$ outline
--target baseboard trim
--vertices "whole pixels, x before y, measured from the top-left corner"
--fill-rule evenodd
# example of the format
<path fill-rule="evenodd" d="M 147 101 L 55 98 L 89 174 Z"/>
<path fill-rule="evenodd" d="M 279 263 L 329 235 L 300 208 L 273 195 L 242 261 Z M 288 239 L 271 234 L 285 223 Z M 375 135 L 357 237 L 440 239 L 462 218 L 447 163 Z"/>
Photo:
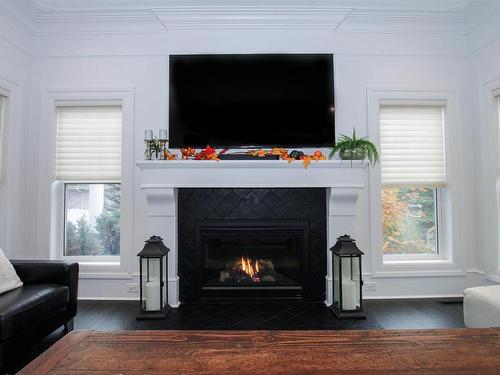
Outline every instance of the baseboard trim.
<path fill-rule="evenodd" d="M 490 274 L 489 273 L 486 277 L 487 280 L 494 283 L 499 284 L 500 284 L 500 277 L 496 275 Z"/>
<path fill-rule="evenodd" d="M 432 295 L 408 295 L 386 296 L 366 296 L 366 293 L 363 297 L 364 300 L 379 300 L 402 299 L 432 299 L 455 298 L 461 298 L 464 296 L 461 294 L 454 294 Z"/>
<path fill-rule="evenodd" d="M 139 302 L 139 298 L 135 297 L 80 297 L 79 296 L 78 301 L 135 301 Z"/>
<path fill-rule="evenodd" d="M 479 269 L 467 269 L 466 273 L 474 273 L 479 274 L 485 276 L 486 274 L 485 272 Z"/>
<path fill-rule="evenodd" d="M 409 295 L 385 296 L 368 296 L 364 295 L 362 300 L 380 300 L 403 299 L 432 299 L 455 298 L 461 298 L 464 296 L 461 294 L 447 294 L 445 295 L 423 295 L 419 296 Z M 77 301 L 134 301 L 138 302 L 140 300 L 138 298 L 130 297 L 80 297 Z M 177 307 L 181 304 L 180 304 L 170 306 L 173 307 Z M 324 301 L 325 305 L 329 306 L 326 301 Z"/>

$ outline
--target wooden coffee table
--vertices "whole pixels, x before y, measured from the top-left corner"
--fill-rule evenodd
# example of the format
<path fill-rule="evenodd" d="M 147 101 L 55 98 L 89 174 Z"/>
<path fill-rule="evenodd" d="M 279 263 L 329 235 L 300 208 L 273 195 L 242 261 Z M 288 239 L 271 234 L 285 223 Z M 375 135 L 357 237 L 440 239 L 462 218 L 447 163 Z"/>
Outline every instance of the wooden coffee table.
<path fill-rule="evenodd" d="M 361 374 L 414 373 L 437 374 L 500 374 L 500 328 L 486 329 L 400 330 L 336 331 L 127 331 L 109 332 L 75 331 L 68 334 L 19 373 L 24 374 L 236 374 L 331 374 L 340 373 Z"/>

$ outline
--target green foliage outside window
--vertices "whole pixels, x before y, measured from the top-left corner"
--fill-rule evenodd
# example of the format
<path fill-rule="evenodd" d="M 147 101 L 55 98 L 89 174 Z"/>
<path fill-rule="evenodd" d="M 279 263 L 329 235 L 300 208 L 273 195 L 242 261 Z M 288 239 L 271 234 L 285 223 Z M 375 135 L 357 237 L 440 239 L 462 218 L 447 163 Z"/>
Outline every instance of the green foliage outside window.
<path fill-rule="evenodd" d="M 383 240 L 383 250 L 384 254 L 435 254 L 438 252 L 436 232 L 437 223 L 436 212 L 436 196 L 435 189 L 429 188 L 387 188 L 382 190 Z"/>
<path fill-rule="evenodd" d="M 103 256 L 113 255 L 115 256 L 120 254 L 120 184 L 104 184 L 104 200 L 102 213 L 95 217 L 95 225 L 91 226 L 83 215 L 76 220 L 76 223 L 70 221 L 66 221 L 65 237 L 65 255 L 70 256 Z M 69 185 L 70 189 L 79 189 L 84 191 L 88 185 L 83 184 L 81 185 Z"/>

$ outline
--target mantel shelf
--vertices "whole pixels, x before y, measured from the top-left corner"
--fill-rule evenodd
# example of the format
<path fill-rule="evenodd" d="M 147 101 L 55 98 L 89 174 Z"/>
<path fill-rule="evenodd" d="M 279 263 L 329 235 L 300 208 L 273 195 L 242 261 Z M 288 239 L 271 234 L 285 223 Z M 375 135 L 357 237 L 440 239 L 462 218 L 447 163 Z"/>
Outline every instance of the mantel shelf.
<path fill-rule="evenodd" d="M 301 160 L 297 160 L 291 163 L 285 160 L 221 160 L 217 161 L 211 160 L 141 160 L 136 162 L 137 166 L 142 169 L 172 169 L 199 168 L 204 170 L 209 169 L 244 169 L 248 168 L 267 169 L 274 169 L 297 168 L 307 170 L 321 168 L 327 169 L 344 168 L 363 169 L 367 167 L 367 163 L 359 161 L 352 161 L 331 160 L 311 161 L 311 164 L 305 169 Z"/>
<path fill-rule="evenodd" d="M 174 160 L 168 161 L 157 160 L 153 161 L 137 161 L 136 165 L 141 171 L 141 189 L 176 188 L 239 187 L 243 188 L 250 187 L 306 187 L 347 188 L 363 188 L 366 169 L 367 164 L 359 161 L 349 161 L 331 160 L 313 161 L 306 170 L 301 160 L 290 163 L 284 160 Z"/>

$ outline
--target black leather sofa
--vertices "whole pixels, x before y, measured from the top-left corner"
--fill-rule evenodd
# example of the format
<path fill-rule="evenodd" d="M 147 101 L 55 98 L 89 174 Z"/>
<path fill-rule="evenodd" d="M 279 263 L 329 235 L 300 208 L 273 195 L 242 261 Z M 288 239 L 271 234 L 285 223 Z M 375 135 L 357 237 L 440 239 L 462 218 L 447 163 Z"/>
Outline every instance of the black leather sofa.
<path fill-rule="evenodd" d="M 0 295 L 0 370 L 12 348 L 26 348 L 37 340 L 47 335 L 56 329 L 64 325 L 67 332 L 73 329 L 73 320 L 77 312 L 78 277 L 79 269 L 78 263 L 58 261 L 11 261 L 24 286 Z"/>

